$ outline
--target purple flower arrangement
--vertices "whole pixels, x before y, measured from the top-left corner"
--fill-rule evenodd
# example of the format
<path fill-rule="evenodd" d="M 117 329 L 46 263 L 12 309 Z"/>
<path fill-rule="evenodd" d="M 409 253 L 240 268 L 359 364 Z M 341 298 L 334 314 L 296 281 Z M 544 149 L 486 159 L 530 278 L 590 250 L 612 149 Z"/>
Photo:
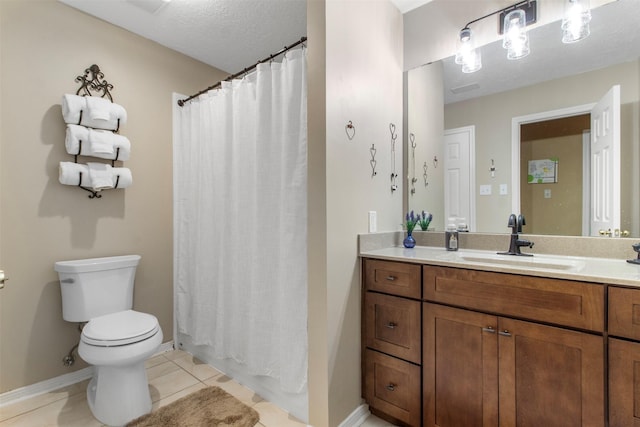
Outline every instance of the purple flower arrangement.
<path fill-rule="evenodd" d="M 418 224 L 419 224 L 422 231 L 427 231 L 429 225 L 432 219 L 432 214 L 423 210 L 421 214 L 417 216 L 418 220 Z"/>
<path fill-rule="evenodd" d="M 413 209 L 411 212 L 406 214 L 405 219 L 405 223 L 406 229 L 409 234 L 411 234 L 419 220 L 420 220 L 420 215 L 415 215 Z"/>

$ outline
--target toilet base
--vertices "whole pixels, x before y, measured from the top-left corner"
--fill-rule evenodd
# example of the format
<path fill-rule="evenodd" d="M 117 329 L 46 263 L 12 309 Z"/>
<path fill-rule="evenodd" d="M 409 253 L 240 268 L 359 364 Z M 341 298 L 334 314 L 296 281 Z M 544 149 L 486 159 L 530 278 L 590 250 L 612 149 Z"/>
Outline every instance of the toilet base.
<path fill-rule="evenodd" d="M 157 334 L 143 341 L 127 345 L 111 347 L 99 347 L 87 344 L 81 340 L 77 353 L 88 363 L 94 366 L 94 375 L 87 388 L 87 401 L 94 417 L 101 422 L 109 426 L 122 426 L 132 420 L 150 412 L 152 405 L 145 365 L 145 360 L 156 352 L 162 342 L 163 335 L 160 329 Z"/>
<path fill-rule="evenodd" d="M 111 367 L 107 366 L 97 367 L 93 377 L 87 388 L 87 400 L 92 413 L 97 420 L 109 426 L 123 426 L 128 422 L 151 411 L 152 405 L 148 384 L 144 361 L 136 364 L 124 367 Z"/>

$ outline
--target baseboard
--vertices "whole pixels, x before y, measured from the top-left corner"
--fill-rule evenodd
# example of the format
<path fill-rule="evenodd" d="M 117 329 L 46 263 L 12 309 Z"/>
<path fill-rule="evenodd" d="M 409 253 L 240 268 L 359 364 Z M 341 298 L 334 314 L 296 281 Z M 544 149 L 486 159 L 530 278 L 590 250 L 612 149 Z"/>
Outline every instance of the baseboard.
<path fill-rule="evenodd" d="M 168 341 L 168 342 L 161 344 L 161 345 L 158 350 L 154 355 L 153 357 L 166 352 L 172 351 L 174 350 L 174 346 L 173 341 Z"/>
<path fill-rule="evenodd" d="M 356 427 L 361 425 L 370 414 L 369 408 L 367 404 L 363 404 L 358 407 L 344 420 L 340 423 L 338 427 Z"/>
<path fill-rule="evenodd" d="M 42 394 L 64 387 L 83 381 L 92 377 L 93 373 L 93 367 L 89 366 L 80 370 L 66 374 L 33 384 L 0 394 L 0 407 L 15 403 Z"/>
<path fill-rule="evenodd" d="M 0 394 L 0 407 L 15 403 L 42 394 L 83 381 L 92 377 L 93 373 L 93 367 L 89 366 L 80 370 L 76 371 L 36 383 Z M 173 350 L 173 340 L 162 344 L 155 355 L 161 354 Z"/>

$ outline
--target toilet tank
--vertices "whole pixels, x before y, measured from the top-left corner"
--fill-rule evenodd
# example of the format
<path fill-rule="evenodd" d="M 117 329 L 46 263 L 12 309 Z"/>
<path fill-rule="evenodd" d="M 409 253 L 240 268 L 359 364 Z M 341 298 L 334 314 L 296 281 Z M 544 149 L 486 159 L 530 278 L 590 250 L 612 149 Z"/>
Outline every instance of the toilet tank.
<path fill-rule="evenodd" d="M 64 320 L 74 322 L 85 322 L 95 317 L 120 311 L 131 309 L 133 304 L 133 295 L 135 271 L 141 257 L 137 255 L 120 256 L 55 262 L 54 268 L 58 273 L 60 281 L 62 299 L 63 315 Z"/>

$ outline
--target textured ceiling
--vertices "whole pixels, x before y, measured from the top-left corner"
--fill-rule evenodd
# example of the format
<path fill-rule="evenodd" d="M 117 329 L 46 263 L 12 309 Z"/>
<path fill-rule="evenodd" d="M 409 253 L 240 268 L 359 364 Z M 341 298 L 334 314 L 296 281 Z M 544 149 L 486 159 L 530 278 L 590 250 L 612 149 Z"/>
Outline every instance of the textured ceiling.
<path fill-rule="evenodd" d="M 306 35 L 306 0 L 97 0 L 58 0 L 68 5 L 191 57 L 232 74 L 299 40 Z M 390 0 L 403 14 L 433 0 Z"/>
<path fill-rule="evenodd" d="M 58 0 L 68 5 L 196 59 L 229 73 L 235 73 L 306 36 L 306 0 L 175 0 L 168 2 L 161 0 Z"/>

